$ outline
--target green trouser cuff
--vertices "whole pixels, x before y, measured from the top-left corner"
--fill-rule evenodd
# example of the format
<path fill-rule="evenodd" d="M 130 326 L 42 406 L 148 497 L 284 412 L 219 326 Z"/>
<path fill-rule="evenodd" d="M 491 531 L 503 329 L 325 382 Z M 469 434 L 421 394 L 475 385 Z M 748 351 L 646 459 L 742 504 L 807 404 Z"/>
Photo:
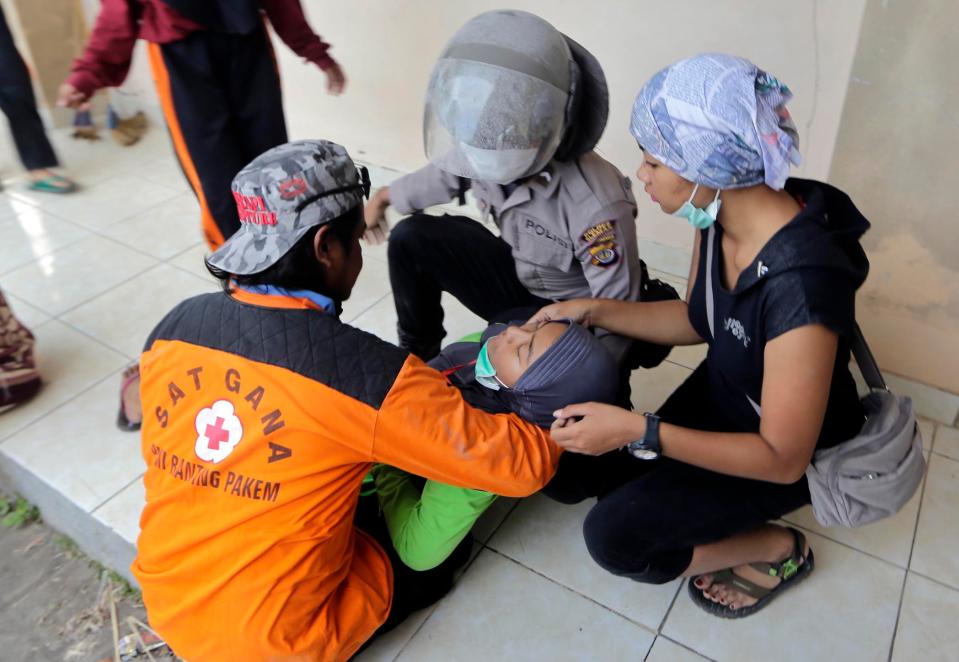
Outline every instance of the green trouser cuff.
<path fill-rule="evenodd" d="M 479 517 L 496 499 L 496 495 L 485 491 L 455 487 L 428 479 L 420 493 L 413 476 L 399 469 L 385 465 L 375 465 L 372 471 L 376 484 L 376 491 L 394 547 L 404 563 L 414 570 L 428 570 L 442 563 L 465 537 Z"/>

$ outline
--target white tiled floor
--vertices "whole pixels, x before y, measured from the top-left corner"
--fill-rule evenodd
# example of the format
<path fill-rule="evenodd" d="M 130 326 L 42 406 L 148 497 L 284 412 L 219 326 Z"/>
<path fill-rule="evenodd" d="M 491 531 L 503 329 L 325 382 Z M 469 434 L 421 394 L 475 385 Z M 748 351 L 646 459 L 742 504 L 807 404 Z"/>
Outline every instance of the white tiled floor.
<path fill-rule="evenodd" d="M 818 568 L 810 580 L 756 616 L 737 622 L 720 621 L 695 608 L 680 581 L 661 586 L 644 586 L 603 573 L 588 557 L 580 530 L 588 504 L 564 507 L 541 497 L 499 500 L 474 530 L 479 552 L 452 593 L 432 609 L 418 613 L 363 654 L 362 660 L 654 660 L 658 662 L 716 660 L 959 660 L 959 516 L 959 431 L 922 421 L 922 431 L 931 466 L 922 491 L 894 518 L 857 530 L 823 529 L 806 508 L 785 518 L 809 532 Z M 120 370 L 135 357 L 152 325 L 178 300 L 217 286 L 203 268 L 197 208 L 158 128 L 141 144 L 124 150 L 109 142 L 75 143 L 57 135 L 58 151 L 86 189 L 76 196 L 60 198 L 25 192 L 16 177 L 8 177 L 0 194 L 0 283 L 17 313 L 35 331 L 46 385 L 35 401 L 0 416 L 0 452 L 35 474 L 128 541 L 135 540 L 143 497 L 139 437 L 119 432 L 114 426 Z M 393 342 L 397 336 L 384 245 L 364 250 L 365 267 L 343 319 Z M 655 409 L 704 357 L 703 347 L 676 348 L 666 363 L 652 371 L 636 371 L 631 381 L 637 409 Z M 454 339 L 482 327 L 482 323 L 453 299 L 444 299 L 448 337 Z M 374 183 L 386 183 L 397 173 L 372 167 Z M 682 279 L 653 271 L 683 291 Z"/>

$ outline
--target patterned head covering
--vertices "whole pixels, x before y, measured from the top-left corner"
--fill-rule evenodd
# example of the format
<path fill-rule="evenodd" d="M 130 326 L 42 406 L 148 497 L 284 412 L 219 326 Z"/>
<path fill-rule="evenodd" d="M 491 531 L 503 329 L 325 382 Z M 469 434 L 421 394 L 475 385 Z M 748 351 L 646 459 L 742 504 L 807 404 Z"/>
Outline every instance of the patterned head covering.
<path fill-rule="evenodd" d="M 630 132 L 646 152 L 689 181 L 716 189 L 740 188 L 764 183 L 776 190 L 783 189 L 790 167 L 801 163 L 797 130 L 785 106 L 793 95 L 785 85 L 747 60 L 723 54 L 702 54 L 678 62 L 658 72 L 640 91 L 633 106 Z"/>
<path fill-rule="evenodd" d="M 370 180 L 365 167 L 356 167 L 343 146 L 325 140 L 301 140 L 277 146 L 258 156 L 236 175 L 231 185 L 242 227 L 208 258 L 208 264 L 234 275 L 247 275 L 264 271 L 285 255 L 310 228 L 329 222 L 363 203 L 363 198 L 369 194 Z"/>

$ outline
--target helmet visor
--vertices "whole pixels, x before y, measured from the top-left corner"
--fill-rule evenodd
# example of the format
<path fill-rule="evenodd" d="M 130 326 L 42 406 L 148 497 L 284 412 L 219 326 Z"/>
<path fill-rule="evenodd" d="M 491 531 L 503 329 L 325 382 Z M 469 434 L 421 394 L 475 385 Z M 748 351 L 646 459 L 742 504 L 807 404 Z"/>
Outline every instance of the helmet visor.
<path fill-rule="evenodd" d="M 437 64 L 428 88 L 424 124 L 425 151 L 428 159 L 438 167 L 457 176 L 505 184 L 541 171 L 553 156 L 563 136 L 563 129 L 568 93 L 549 83 L 526 74 L 479 62 L 444 58 Z"/>

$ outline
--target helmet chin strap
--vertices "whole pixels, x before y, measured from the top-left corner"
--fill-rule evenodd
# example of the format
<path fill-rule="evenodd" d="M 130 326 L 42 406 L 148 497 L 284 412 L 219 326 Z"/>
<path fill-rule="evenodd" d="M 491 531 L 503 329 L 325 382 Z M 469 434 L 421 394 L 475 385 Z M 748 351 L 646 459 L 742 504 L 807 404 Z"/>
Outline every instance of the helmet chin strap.
<path fill-rule="evenodd" d="M 564 123 L 564 136 L 552 159 L 563 161 L 575 156 L 572 151 L 579 134 L 577 120 L 582 103 L 582 96 L 580 83 L 581 73 L 579 66 L 574 59 L 570 56 L 570 89 L 565 110 Z"/>

